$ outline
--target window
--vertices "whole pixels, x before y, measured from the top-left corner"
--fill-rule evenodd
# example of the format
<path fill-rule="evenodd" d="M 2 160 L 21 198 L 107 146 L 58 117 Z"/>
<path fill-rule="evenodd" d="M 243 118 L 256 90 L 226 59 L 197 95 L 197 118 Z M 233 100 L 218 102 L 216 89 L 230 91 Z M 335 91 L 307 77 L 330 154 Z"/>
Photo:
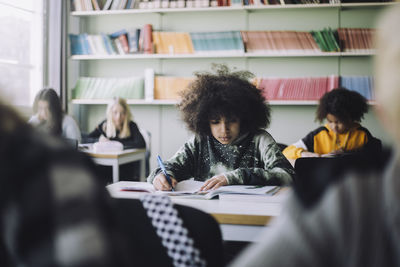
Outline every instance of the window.
<path fill-rule="evenodd" d="M 44 11 L 43 1 L 35 0 L 0 0 L 0 93 L 2 98 L 14 105 L 21 106 L 31 106 L 36 93 L 43 85 L 43 78 L 44 24 Z"/>

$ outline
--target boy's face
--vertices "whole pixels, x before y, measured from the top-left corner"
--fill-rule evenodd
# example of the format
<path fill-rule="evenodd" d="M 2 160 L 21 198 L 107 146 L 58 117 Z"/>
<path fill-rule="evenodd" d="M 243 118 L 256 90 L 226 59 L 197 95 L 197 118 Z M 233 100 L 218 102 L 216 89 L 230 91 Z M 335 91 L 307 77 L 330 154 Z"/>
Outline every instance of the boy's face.
<path fill-rule="evenodd" d="M 348 122 L 344 122 L 340 120 L 335 116 L 331 114 L 327 114 L 326 118 L 329 126 L 334 132 L 338 134 L 342 134 L 348 131 L 350 127 L 350 125 Z"/>
<path fill-rule="evenodd" d="M 234 118 L 226 119 L 225 117 L 221 117 L 218 119 L 211 119 L 209 122 L 211 132 L 214 138 L 217 140 L 222 144 L 228 144 L 232 143 L 239 135 L 240 133 L 240 121 L 238 118 Z"/>

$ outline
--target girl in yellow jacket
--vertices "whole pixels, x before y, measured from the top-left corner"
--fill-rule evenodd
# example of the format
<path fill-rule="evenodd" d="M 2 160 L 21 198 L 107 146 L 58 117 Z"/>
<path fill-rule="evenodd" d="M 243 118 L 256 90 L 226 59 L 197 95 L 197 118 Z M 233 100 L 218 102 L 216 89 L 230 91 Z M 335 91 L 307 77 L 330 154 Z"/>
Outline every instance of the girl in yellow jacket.
<path fill-rule="evenodd" d="M 343 88 L 338 88 L 327 93 L 321 98 L 316 114 L 316 120 L 322 122 L 326 118 L 327 124 L 314 130 L 298 141 L 284 149 L 283 154 L 290 160 L 294 160 L 301 157 L 322 157 L 338 155 L 338 154 L 358 151 L 370 148 L 373 149 L 380 148 L 380 141 L 372 136 L 370 132 L 359 124 L 365 114 L 368 110 L 367 100 L 363 96 L 356 92 Z"/>

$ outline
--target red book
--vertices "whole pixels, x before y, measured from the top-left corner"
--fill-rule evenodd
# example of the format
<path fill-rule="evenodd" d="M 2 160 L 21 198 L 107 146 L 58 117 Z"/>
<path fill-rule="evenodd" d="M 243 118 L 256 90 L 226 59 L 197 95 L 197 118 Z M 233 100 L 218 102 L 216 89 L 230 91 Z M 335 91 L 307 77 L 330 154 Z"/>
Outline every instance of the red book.
<path fill-rule="evenodd" d="M 153 46 L 152 31 L 152 25 L 150 24 L 145 24 L 143 28 L 143 44 L 142 48 L 144 53 L 147 54 L 153 54 L 154 52 Z"/>

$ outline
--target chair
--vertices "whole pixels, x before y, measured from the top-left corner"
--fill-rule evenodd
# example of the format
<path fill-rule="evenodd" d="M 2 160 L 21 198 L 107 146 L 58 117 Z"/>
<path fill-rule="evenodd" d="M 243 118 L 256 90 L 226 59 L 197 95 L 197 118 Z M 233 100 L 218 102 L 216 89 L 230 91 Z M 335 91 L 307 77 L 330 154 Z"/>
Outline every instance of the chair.
<path fill-rule="evenodd" d="M 63 140 L 71 147 L 75 149 L 78 149 L 78 141 L 77 139 L 65 138 L 63 136 Z"/>
<path fill-rule="evenodd" d="M 378 154 L 364 153 L 348 153 L 329 158 L 327 157 L 298 158 L 295 162 L 294 168 L 296 173 L 296 175 L 293 183 L 295 191 L 306 206 L 311 206 L 318 201 L 319 198 L 328 187 L 332 184 L 339 181 L 345 177 L 346 173 L 353 172 L 361 173 L 374 172 L 381 172 L 384 168 L 391 156 L 392 151 L 384 149 L 386 150 L 376 153 Z"/>
<path fill-rule="evenodd" d="M 135 266 L 173 266 L 172 262 L 163 246 L 159 237 L 156 233 L 146 212 L 142 205 L 141 201 L 137 199 L 113 199 L 114 203 L 113 211 L 115 215 L 117 227 L 119 231 L 120 238 L 123 242 L 122 246 L 122 250 L 130 253 L 120 253 L 125 255 L 125 261 L 130 261 Z M 223 266 L 223 254 L 222 237 L 219 225 L 212 216 L 204 212 L 191 207 L 179 205 L 174 205 L 178 212 L 179 216 L 183 221 L 184 225 L 188 230 L 202 256 L 207 262 L 207 266 Z"/>
<path fill-rule="evenodd" d="M 140 132 L 143 137 L 145 141 L 146 146 L 145 161 L 145 172 L 146 178 L 149 174 L 150 172 L 150 165 L 151 147 L 151 133 L 147 130 L 140 127 L 138 127 Z"/>

